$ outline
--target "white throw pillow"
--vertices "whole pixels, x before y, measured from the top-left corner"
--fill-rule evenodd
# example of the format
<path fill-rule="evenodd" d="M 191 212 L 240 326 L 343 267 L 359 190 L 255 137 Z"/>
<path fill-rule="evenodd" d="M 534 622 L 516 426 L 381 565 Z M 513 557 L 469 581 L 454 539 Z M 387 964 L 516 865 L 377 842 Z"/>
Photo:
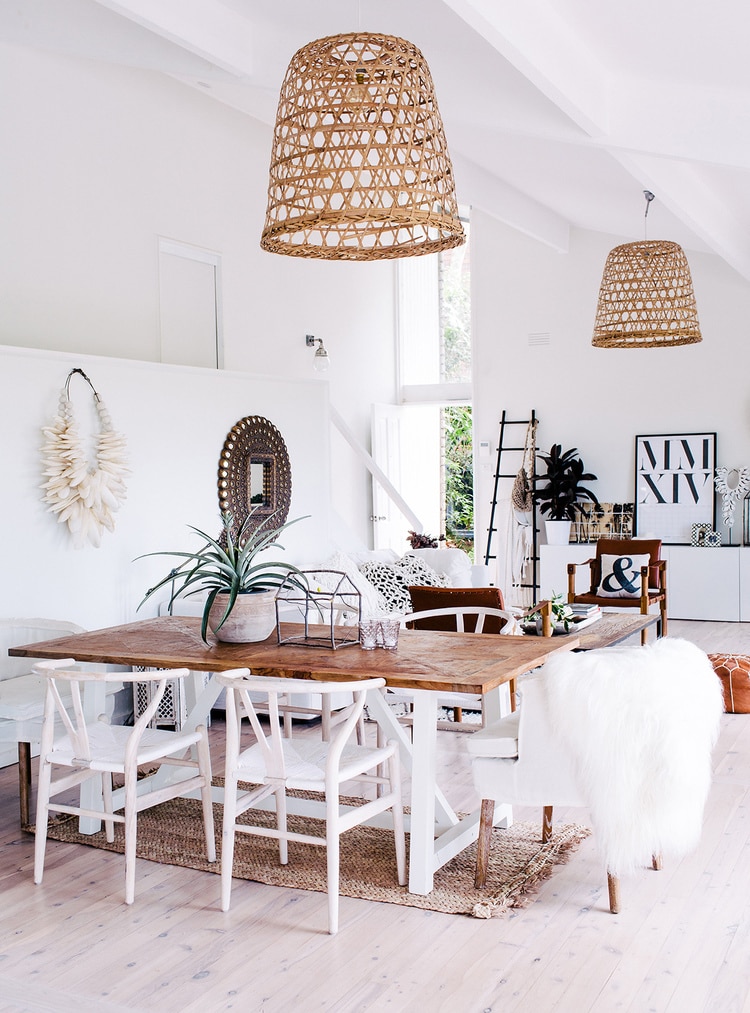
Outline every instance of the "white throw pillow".
<path fill-rule="evenodd" d="M 601 558 L 601 583 L 596 593 L 600 596 L 614 598 L 639 598 L 641 594 L 641 568 L 649 564 L 651 557 L 647 554 L 627 555 L 615 555 L 603 554 Z"/>
<path fill-rule="evenodd" d="M 408 555 L 393 565 L 372 561 L 364 563 L 361 567 L 361 572 L 381 593 L 385 599 L 387 612 L 396 613 L 407 613 L 411 611 L 411 600 L 408 589 L 412 585 L 438 586 L 443 587 L 449 586 L 445 575 L 439 574 L 417 557 Z"/>
<path fill-rule="evenodd" d="M 322 564 L 324 569 L 342 571 L 348 576 L 361 595 L 361 609 L 363 615 L 373 615 L 386 609 L 386 601 L 382 594 L 366 577 L 358 568 L 354 561 L 344 553 L 336 553 Z"/>
<path fill-rule="evenodd" d="M 468 587 L 473 586 L 471 560 L 467 553 L 458 548 L 452 547 L 434 548 L 417 549 L 407 554 L 421 559 L 437 572 L 444 574 L 448 577 L 448 586 L 455 587 Z"/>

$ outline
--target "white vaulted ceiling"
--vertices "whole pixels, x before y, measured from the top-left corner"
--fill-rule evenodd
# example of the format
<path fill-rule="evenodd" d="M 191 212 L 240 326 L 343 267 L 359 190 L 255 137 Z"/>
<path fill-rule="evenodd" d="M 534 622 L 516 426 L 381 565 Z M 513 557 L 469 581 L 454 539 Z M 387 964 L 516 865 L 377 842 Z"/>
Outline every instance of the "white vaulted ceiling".
<path fill-rule="evenodd" d="M 162 72 L 271 125 L 280 85 L 293 51 L 316 37 L 362 29 L 406 37 L 423 51 L 431 69 L 455 170 L 459 198 L 564 251 L 571 225 L 631 238 L 643 238 L 644 188 L 657 194 L 648 218 L 648 237 L 672 239 L 689 249 L 711 251 L 750 279 L 750 9 L 745 0 L 726 0 L 709 6 L 704 0 L 634 0 L 618 4 L 592 0 L 216 0 L 0 0 L 0 40 Z"/>

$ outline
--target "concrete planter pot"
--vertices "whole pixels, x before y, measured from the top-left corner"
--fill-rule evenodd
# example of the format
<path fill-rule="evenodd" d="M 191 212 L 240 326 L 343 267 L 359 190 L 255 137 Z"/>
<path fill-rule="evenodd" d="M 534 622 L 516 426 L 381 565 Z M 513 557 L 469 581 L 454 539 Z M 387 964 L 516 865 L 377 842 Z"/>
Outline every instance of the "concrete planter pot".
<path fill-rule="evenodd" d="M 220 629 L 216 630 L 226 607 L 228 592 L 220 592 L 214 601 L 209 612 L 208 625 L 219 641 L 230 643 L 251 643 L 263 641 L 272 633 L 276 623 L 276 613 L 275 604 L 276 590 L 255 592 L 240 592 L 230 614 Z"/>

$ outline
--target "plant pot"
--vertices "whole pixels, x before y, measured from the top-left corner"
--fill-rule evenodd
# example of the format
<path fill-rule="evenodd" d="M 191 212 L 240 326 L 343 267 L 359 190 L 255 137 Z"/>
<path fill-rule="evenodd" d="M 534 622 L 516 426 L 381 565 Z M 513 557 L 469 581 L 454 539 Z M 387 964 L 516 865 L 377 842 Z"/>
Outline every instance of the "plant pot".
<path fill-rule="evenodd" d="M 552 520 L 546 519 L 545 526 L 547 540 L 547 544 L 563 545 L 569 542 L 570 536 L 571 520 Z"/>
<path fill-rule="evenodd" d="M 275 590 L 240 593 L 237 598 L 230 614 L 219 630 L 215 628 L 220 621 L 226 607 L 228 592 L 220 592 L 212 604 L 209 614 L 208 625 L 219 641 L 231 643 L 250 643 L 263 641 L 269 637 L 276 625 Z"/>

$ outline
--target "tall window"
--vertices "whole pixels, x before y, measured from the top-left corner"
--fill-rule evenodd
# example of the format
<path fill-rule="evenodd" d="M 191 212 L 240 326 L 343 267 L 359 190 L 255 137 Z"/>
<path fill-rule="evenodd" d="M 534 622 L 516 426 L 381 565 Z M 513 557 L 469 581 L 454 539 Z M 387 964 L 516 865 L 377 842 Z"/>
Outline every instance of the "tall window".
<path fill-rule="evenodd" d="M 424 482 L 412 479 L 412 487 L 424 488 L 425 502 L 410 502 L 430 534 L 445 534 L 451 542 L 471 551 L 473 547 L 473 494 L 471 388 L 472 370 L 470 275 L 470 243 L 437 255 L 408 258 L 399 261 L 399 336 L 400 398 L 406 420 L 403 426 L 404 440 L 415 429 L 409 421 L 410 415 L 421 419 L 420 432 L 432 431 L 431 447 L 425 447 L 421 458 L 425 471 Z M 432 480 L 433 469 L 437 469 L 436 481 Z"/>

